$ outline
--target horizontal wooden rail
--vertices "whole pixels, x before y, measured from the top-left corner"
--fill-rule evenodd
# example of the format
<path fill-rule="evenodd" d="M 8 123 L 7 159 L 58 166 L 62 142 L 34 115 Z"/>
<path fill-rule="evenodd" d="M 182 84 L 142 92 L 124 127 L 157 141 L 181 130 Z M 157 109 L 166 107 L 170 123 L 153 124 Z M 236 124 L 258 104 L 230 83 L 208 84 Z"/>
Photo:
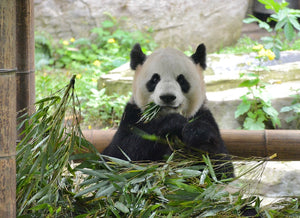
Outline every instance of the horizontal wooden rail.
<path fill-rule="evenodd" d="M 275 152 L 278 156 L 273 160 L 300 160 L 300 130 L 251 130 L 253 131 L 245 130 L 221 130 L 221 134 L 224 140 L 228 150 L 230 154 L 237 156 L 244 157 L 266 157 L 274 154 Z M 108 145 L 112 139 L 113 135 L 115 134 L 115 130 L 84 130 L 83 133 L 87 140 L 91 142 L 95 146 L 99 152 L 102 152 Z"/>

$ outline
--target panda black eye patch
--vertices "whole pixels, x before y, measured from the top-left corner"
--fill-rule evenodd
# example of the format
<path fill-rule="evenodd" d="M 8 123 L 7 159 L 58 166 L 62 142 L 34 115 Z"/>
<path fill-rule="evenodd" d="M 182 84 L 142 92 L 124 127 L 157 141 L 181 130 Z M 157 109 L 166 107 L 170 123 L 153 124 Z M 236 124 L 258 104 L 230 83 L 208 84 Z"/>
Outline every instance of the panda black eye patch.
<path fill-rule="evenodd" d="M 178 79 L 176 79 L 180 86 L 182 91 L 185 93 L 186 93 L 188 92 L 190 88 L 190 84 L 189 83 L 184 76 L 185 75 L 180 74 L 177 78 Z"/>
<path fill-rule="evenodd" d="M 154 91 L 156 86 L 160 80 L 160 76 L 157 74 L 153 74 L 150 80 L 146 83 L 146 87 L 149 92 L 153 92 Z"/>

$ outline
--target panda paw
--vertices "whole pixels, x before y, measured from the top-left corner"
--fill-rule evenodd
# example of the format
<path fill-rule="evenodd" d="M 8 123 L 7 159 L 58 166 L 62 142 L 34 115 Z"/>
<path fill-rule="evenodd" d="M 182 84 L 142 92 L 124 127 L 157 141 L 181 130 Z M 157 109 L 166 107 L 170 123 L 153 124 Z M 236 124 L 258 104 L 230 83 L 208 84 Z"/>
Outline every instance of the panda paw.
<path fill-rule="evenodd" d="M 173 113 L 174 114 L 169 114 L 160 119 L 158 123 L 156 124 L 158 129 L 158 135 L 163 136 L 164 136 L 168 134 L 179 136 L 177 137 L 182 138 L 182 130 L 183 128 L 186 124 L 188 122 L 186 118 L 179 114 Z"/>
<path fill-rule="evenodd" d="M 201 127 L 194 125 L 190 123 L 184 127 L 182 131 L 182 139 L 185 144 L 189 147 L 193 147 L 202 151 L 212 153 L 219 153 L 220 147 L 221 145 L 218 138 L 219 138 L 217 134 L 208 126 L 201 126 Z"/>

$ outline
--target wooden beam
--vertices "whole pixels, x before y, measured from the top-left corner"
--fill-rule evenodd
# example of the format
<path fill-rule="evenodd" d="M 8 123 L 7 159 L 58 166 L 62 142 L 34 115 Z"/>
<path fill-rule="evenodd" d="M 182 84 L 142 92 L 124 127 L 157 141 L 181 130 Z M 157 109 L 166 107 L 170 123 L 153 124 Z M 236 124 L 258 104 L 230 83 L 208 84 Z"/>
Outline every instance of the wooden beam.
<path fill-rule="evenodd" d="M 267 157 L 272 155 L 276 153 L 278 157 L 273 160 L 300 160 L 300 130 L 259 130 L 255 131 L 243 130 L 221 130 L 221 134 L 224 141 L 230 154 L 241 157 Z M 115 134 L 115 130 L 84 130 L 83 134 L 86 138 L 89 141 L 96 147 L 99 152 L 102 152 L 108 145 L 112 139 L 113 135 Z"/>

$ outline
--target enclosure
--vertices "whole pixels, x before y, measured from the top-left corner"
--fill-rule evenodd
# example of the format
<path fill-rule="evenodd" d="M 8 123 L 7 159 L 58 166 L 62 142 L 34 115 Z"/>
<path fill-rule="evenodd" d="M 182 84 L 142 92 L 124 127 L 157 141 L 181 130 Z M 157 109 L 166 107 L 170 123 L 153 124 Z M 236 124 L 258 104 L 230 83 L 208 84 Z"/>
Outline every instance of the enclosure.
<path fill-rule="evenodd" d="M 82 216 L 88 214 L 89 207 L 84 202 L 88 202 L 92 203 L 92 207 L 100 207 L 102 211 L 108 204 L 112 214 L 116 216 L 123 214 L 129 214 L 130 206 L 126 205 L 121 197 L 113 199 L 110 203 L 108 199 L 104 204 L 102 200 L 107 198 L 99 194 L 103 184 L 102 188 L 111 189 L 115 188 L 118 192 L 128 194 L 127 189 L 133 188 L 125 185 L 139 184 L 146 181 L 143 176 L 153 179 L 157 172 L 156 170 L 164 166 L 162 165 L 154 165 L 149 168 L 143 165 L 137 165 L 129 163 L 120 162 L 112 159 L 112 162 L 116 161 L 116 165 L 94 165 L 89 162 L 86 166 L 89 166 L 90 171 L 82 168 L 79 171 L 87 176 L 86 178 L 77 177 L 83 180 L 88 177 L 92 179 L 89 182 L 90 187 L 83 184 L 81 190 L 78 185 L 73 186 L 78 188 L 77 193 L 70 190 L 61 189 L 58 181 L 64 181 L 63 176 L 67 168 L 70 175 L 74 175 L 74 177 L 65 179 L 69 181 L 75 178 L 75 168 L 72 161 L 76 159 L 78 154 L 79 160 L 84 160 L 87 158 L 86 153 L 91 154 L 91 160 L 100 160 L 101 155 L 95 157 L 92 155 L 97 153 L 96 148 L 100 153 L 106 145 L 110 142 L 115 130 L 90 129 L 85 125 L 86 129 L 81 132 L 79 122 L 81 115 L 80 113 L 78 117 L 78 103 L 75 97 L 74 91 L 77 83 L 84 83 L 81 78 L 85 70 L 77 72 L 83 68 L 76 68 L 77 76 L 68 75 L 71 79 L 71 83 L 66 83 L 67 87 L 58 95 L 45 96 L 37 102 L 35 98 L 38 93 L 35 93 L 36 88 L 35 79 L 36 79 L 35 68 L 34 13 L 34 3 L 41 9 L 41 5 L 45 4 L 48 2 L 28 0 L 24 1 L 8 0 L 4 0 L 0 2 L 1 26 L 0 30 L 1 38 L 0 69 L 0 157 L 0 217 L 14 217 L 22 215 L 22 211 L 16 206 L 16 198 L 17 192 L 30 196 L 26 191 L 26 187 L 30 187 L 30 181 L 24 180 L 25 177 L 32 178 L 32 184 L 40 184 L 38 179 L 43 180 L 43 176 L 51 181 L 50 177 L 58 176 L 53 189 L 46 190 L 55 193 L 51 198 L 69 198 L 67 194 L 60 195 L 57 190 L 62 190 L 68 192 L 73 200 L 87 208 L 88 208 Z M 274 129 L 270 130 L 237 130 L 222 128 L 221 132 L 230 152 L 233 156 L 240 157 L 242 161 L 245 160 L 255 161 L 263 163 L 267 161 L 300 161 L 300 135 L 299 130 Z M 188 174 L 192 172 L 200 176 L 188 165 L 184 166 L 188 166 L 186 171 L 177 170 L 167 172 L 178 174 L 178 178 L 165 178 L 169 185 L 173 185 L 189 193 L 193 193 L 202 194 L 202 189 L 208 184 L 214 184 L 214 180 L 205 179 L 205 183 L 199 179 L 199 188 L 190 183 L 184 183 L 180 180 L 183 178 L 190 182 L 197 179 Z M 164 21 L 157 23 L 154 30 L 156 39 L 167 42 L 166 37 L 162 32 L 166 32 L 173 37 L 170 43 L 177 43 L 184 40 L 178 34 L 183 31 L 188 31 L 183 28 L 188 19 L 194 20 L 195 16 L 182 18 L 182 23 L 175 26 Z M 71 214 L 66 208 L 62 208 L 58 205 L 44 204 L 40 204 L 36 207 L 34 198 L 38 198 L 35 194 L 31 201 L 26 199 L 18 205 L 24 207 L 26 212 L 31 211 L 37 212 L 41 210 L 45 211 L 52 216 L 61 215 L 61 210 Z M 57 136 L 58 141 L 54 143 L 61 145 L 65 150 L 59 154 L 68 154 L 60 156 L 64 161 L 55 164 L 62 164 L 62 167 L 58 169 L 60 175 L 56 175 L 55 165 L 52 171 L 52 166 L 53 156 L 51 156 L 51 149 L 44 153 L 42 148 L 38 147 L 42 145 L 47 148 L 48 144 L 44 144 L 47 140 L 54 141 Z M 145 199 L 160 198 L 161 202 L 157 202 L 147 205 L 146 209 L 141 212 L 137 212 L 132 209 L 131 213 L 141 213 L 145 215 L 155 214 L 155 210 L 165 203 L 167 200 L 163 199 L 167 196 L 159 190 L 155 190 L 153 193 L 141 194 Z M 233 14 L 239 18 L 237 24 L 233 24 L 232 28 L 241 28 L 243 19 L 248 8 L 248 4 L 243 1 L 243 10 L 237 2 L 229 0 L 232 11 L 236 10 Z M 241 29 L 234 34 L 230 35 L 231 28 L 224 38 L 224 41 L 220 43 L 206 41 L 211 51 L 216 50 L 216 47 L 221 47 L 231 43 L 225 40 L 234 38 L 235 42 L 240 37 Z M 162 16 L 163 12 L 159 8 L 171 8 L 170 12 L 173 17 L 173 22 L 177 23 L 178 19 L 174 5 L 183 3 L 181 1 L 177 1 L 170 5 L 160 0 L 157 16 Z M 116 0 L 115 4 L 120 6 L 125 14 L 131 12 L 137 11 L 139 9 L 134 7 L 134 1 L 128 1 L 127 5 Z M 32 175 L 30 170 L 22 172 L 19 166 L 24 166 L 27 170 L 26 159 L 32 166 L 41 164 L 38 169 L 42 172 L 41 176 L 34 177 L 39 173 Z M 103 198 L 98 203 L 94 204 L 99 199 L 95 198 L 93 200 L 85 195 L 89 190 L 93 186 L 95 181 L 101 181 L 104 183 L 95 183 L 98 189 L 91 189 L 93 191 L 97 190 L 98 197 Z M 107 170 L 113 168 L 115 174 L 111 174 L 110 180 L 102 181 L 101 171 L 98 172 L 99 168 L 103 167 Z M 64 47 L 67 51 L 76 51 L 80 50 L 72 43 L 76 43 L 77 39 L 67 41 L 68 45 L 62 41 L 62 52 Z M 82 2 L 77 6 L 89 11 L 93 20 L 93 25 L 100 25 L 96 18 L 94 8 L 87 9 Z M 61 109 L 53 113 L 49 110 L 46 114 L 39 114 L 42 108 L 50 102 L 50 104 L 46 107 L 51 108 L 54 104 Z M 32 128 L 37 127 L 43 130 L 33 137 L 29 137 L 31 132 L 26 130 L 31 125 Z M 220 18 L 219 11 L 224 10 L 222 5 L 214 9 L 213 4 L 210 7 L 211 13 L 216 15 L 217 18 Z M 116 39 L 107 34 L 107 45 L 111 49 L 115 44 Z M 208 72 L 208 78 L 211 78 L 210 85 L 219 84 L 213 79 L 217 76 L 221 76 L 217 73 L 212 73 Z M 143 1 L 138 4 L 143 4 L 143 11 L 149 11 L 153 2 Z M 93 59 L 90 65 L 95 65 L 90 70 L 94 70 L 102 64 L 103 60 Z M 201 17 L 212 19 L 212 25 L 215 21 L 213 16 L 209 16 L 209 12 L 201 11 Z M 292 196 L 293 202 L 292 206 L 299 214 L 299 207 L 296 208 L 298 196 Z M 279 70 L 279 66 L 275 64 L 273 68 L 269 67 L 272 71 L 271 75 L 275 76 L 274 72 L 280 71 L 278 75 L 283 72 Z M 95 87 L 103 83 L 104 74 L 93 83 Z M 294 76 L 289 81 L 298 82 L 300 73 L 296 70 Z M 117 177 L 118 174 L 117 169 L 124 173 L 131 180 L 122 178 Z M 30 151 L 35 152 L 39 149 L 42 149 L 31 159 L 26 156 Z M 190 3 L 185 4 L 187 8 L 194 8 L 199 7 L 198 3 Z M 210 59 L 222 57 L 224 61 L 228 57 L 211 54 Z M 213 108 L 221 104 L 218 99 L 209 106 Z M 45 162 L 38 162 L 39 156 L 50 159 Z M 220 96 L 220 93 L 209 93 L 209 98 L 213 99 L 216 95 Z M 195 207 L 195 198 L 192 206 L 188 205 L 188 211 L 185 207 L 183 210 L 185 212 L 189 211 L 191 207 Z M 48 178 L 45 172 L 48 170 L 55 173 Z M 49 193 L 36 189 L 29 189 L 41 194 Z M 41 125 L 41 120 L 50 126 L 48 129 Z M 115 22 L 111 27 L 109 22 L 105 22 L 111 28 L 118 28 Z M 120 66 L 125 61 L 120 58 L 116 63 Z M 249 200 L 250 203 L 256 203 L 261 201 L 255 197 L 255 200 Z M 53 70 L 53 65 L 44 72 L 46 74 Z M 172 159 L 170 159 L 170 169 L 176 169 L 173 165 Z M 285 82 L 280 77 L 273 83 Z M 152 173 L 153 178 L 147 174 L 141 176 L 140 172 L 147 173 Z M 172 215 L 172 213 L 161 211 L 159 213 L 167 215 Z M 65 107 L 67 105 L 74 109 L 69 112 Z M 23 120 L 25 124 L 21 128 L 17 129 L 18 124 L 22 124 Z M 16 145 L 24 147 L 16 152 Z M 137 14 L 137 19 L 142 19 L 143 14 Z M 73 145 L 65 149 L 64 145 L 69 143 Z M 16 175 L 22 174 L 19 181 L 16 180 Z M 205 8 L 204 1 L 200 1 L 200 6 Z M 25 182 L 29 182 L 27 186 L 20 185 L 20 181 L 25 184 Z M 30 211 L 25 205 L 32 203 Z M 181 45 L 179 48 L 186 49 L 188 45 Z M 45 9 L 36 11 L 37 14 L 44 12 Z M 230 80 L 240 84 L 240 78 L 236 80 Z M 52 119 L 59 124 L 48 123 Z M 41 141 L 29 141 L 35 137 Z M 233 18 L 227 14 L 227 19 L 231 21 Z M 155 25 L 152 20 L 146 25 Z M 61 8 L 60 10 L 64 11 L 64 7 L 57 3 Z M 295 63 L 299 65 L 299 59 L 296 58 Z M 246 159 L 254 156 L 259 159 Z M 300 18 L 299 11 L 294 13 Z M 49 131 L 50 127 L 54 127 L 53 132 Z M 80 1 L 75 1 L 74 8 Z M 207 166 L 210 166 L 210 162 L 206 160 Z M 28 114 L 29 118 L 25 118 L 24 114 Z M 47 1 L 49 2 L 53 5 L 55 1 Z M 184 9 L 179 13 L 184 15 Z M 294 37 L 299 37 L 298 31 Z M 194 46 L 194 39 L 190 46 Z M 112 188 L 111 184 L 118 184 Z M 165 190 L 165 186 L 162 186 L 161 190 Z M 161 43 L 160 46 L 164 46 L 167 44 Z M 52 150 L 58 149 L 55 145 Z M 32 147 L 25 147 L 31 144 L 32 142 Z M 137 173 L 131 178 L 133 172 Z M 180 208 L 183 203 L 176 206 Z M 42 22 L 43 17 L 37 22 Z M 132 35 L 126 35 L 129 39 Z M 208 38 L 202 38 L 203 42 Z M 216 63 L 222 63 L 219 59 Z M 164 205 L 167 209 L 170 205 Z M 127 200 L 131 197 L 126 195 Z M 173 201 L 174 205 L 179 202 Z M 121 37 L 125 36 L 123 31 Z M 232 94 L 230 94 L 224 92 L 227 96 Z M 39 116 L 37 120 L 32 119 Z M 18 165 L 16 168 L 16 157 Z M 233 209 L 226 206 L 228 210 Z M 125 189 L 118 189 L 119 186 Z M 190 25 L 195 25 L 192 21 Z M 148 37 L 144 42 L 148 42 Z M 106 83 L 106 88 L 110 85 Z M 15 172 L 17 168 L 20 172 Z M 84 17 L 81 13 L 80 18 Z M 81 145 L 84 149 L 80 150 Z M 178 211 L 179 215 L 182 212 L 182 211 Z M 109 5 L 111 1 L 106 2 Z M 74 59 L 70 62 L 76 62 Z M 231 108 L 227 110 L 232 112 Z M 114 191 L 109 193 L 113 195 Z M 211 211 L 216 208 L 210 208 Z M 70 203 L 71 207 L 75 206 Z M 65 66 L 68 62 L 64 62 Z M 111 75 L 115 74 L 112 71 Z M 99 90 L 94 93 L 99 93 Z M 146 27 L 139 27 L 142 29 Z M 84 138 L 88 139 L 86 142 Z M 26 150 L 28 152 L 22 153 Z M 94 169 L 96 173 L 93 174 Z M 212 175 L 214 173 L 209 171 Z M 176 192 L 179 196 L 181 194 Z M 96 62 L 97 60 L 102 63 Z M 107 102 L 111 101 L 110 98 Z M 89 144 L 90 141 L 93 145 Z M 65 9 L 65 11 L 71 12 Z M 70 47 L 74 45 L 76 47 Z M 56 60 L 56 63 L 60 62 Z M 113 66 L 115 69 L 117 66 Z M 237 162 L 241 160 L 239 158 Z M 106 213 L 104 211 L 102 215 Z M 137 178 L 137 180 L 132 180 Z M 286 67 L 287 65 L 282 66 Z"/>

